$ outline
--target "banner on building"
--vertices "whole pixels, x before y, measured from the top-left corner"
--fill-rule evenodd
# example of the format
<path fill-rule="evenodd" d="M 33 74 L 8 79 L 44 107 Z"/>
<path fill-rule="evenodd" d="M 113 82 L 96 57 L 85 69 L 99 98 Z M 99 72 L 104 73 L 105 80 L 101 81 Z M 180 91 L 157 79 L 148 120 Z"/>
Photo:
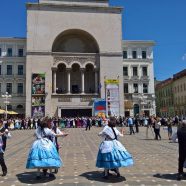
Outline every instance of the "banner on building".
<path fill-rule="evenodd" d="M 31 100 L 32 106 L 32 117 L 36 118 L 40 118 L 45 116 L 45 74 L 35 73 L 33 74 L 32 75 L 32 96 Z"/>
<path fill-rule="evenodd" d="M 96 116 L 100 117 L 105 118 L 106 114 L 106 101 L 103 99 L 95 99 L 94 102 L 94 116 Z"/>
<path fill-rule="evenodd" d="M 119 108 L 120 110 L 119 97 L 119 80 L 117 79 L 107 79 L 106 81 L 105 79 L 106 91 L 105 89 L 106 93 L 106 115 L 109 116 L 118 116 L 120 115 Z"/>

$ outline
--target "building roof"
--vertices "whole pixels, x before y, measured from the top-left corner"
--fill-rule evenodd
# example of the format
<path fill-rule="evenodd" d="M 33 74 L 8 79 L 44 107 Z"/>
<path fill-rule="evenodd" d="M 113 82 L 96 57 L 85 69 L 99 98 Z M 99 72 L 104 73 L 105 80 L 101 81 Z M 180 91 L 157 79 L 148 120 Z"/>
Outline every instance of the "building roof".
<path fill-rule="evenodd" d="M 186 76 L 186 69 L 183 70 L 173 75 L 173 79 L 176 80 Z"/>

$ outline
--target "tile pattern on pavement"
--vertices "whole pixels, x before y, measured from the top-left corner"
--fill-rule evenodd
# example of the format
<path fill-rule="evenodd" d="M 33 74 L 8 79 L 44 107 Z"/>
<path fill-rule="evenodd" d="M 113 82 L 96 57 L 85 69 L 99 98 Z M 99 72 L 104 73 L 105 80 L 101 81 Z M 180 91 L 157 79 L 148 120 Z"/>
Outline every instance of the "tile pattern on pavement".
<path fill-rule="evenodd" d="M 0 177 L 0 185 L 3 186 L 37 185 L 45 185 L 86 186 L 99 186 L 104 185 L 111 186 L 115 185 L 120 186 L 120 185 L 125 186 L 171 186 L 186 185 L 186 179 L 179 182 L 176 180 L 178 152 L 178 144 L 169 142 L 167 138 L 167 131 L 161 130 L 162 140 L 157 141 L 152 138 L 154 138 L 150 129 L 149 132 L 149 138 L 146 140 L 146 129 L 142 127 L 140 129 L 140 133 L 133 135 L 128 135 L 128 133 L 122 138 L 119 139 L 133 156 L 135 162 L 135 166 L 120 169 L 122 177 L 117 179 L 113 172 L 108 180 L 104 180 L 102 177 L 103 170 L 95 167 L 96 158 L 101 138 L 97 135 L 101 130 L 101 128 L 92 127 L 90 131 L 85 131 L 85 128 L 69 129 L 64 130 L 69 133 L 69 136 L 65 138 L 59 138 L 60 152 L 64 165 L 59 171 L 55 178 L 44 177 L 40 180 L 35 180 L 36 170 L 29 170 L 25 168 L 26 161 L 29 150 L 34 140 L 33 133 L 34 135 L 34 130 L 30 130 L 12 131 L 12 138 L 7 143 L 7 149 L 5 153 L 5 160 L 8 167 L 8 175 L 5 177 Z M 125 176 L 126 181 L 123 180 Z"/>

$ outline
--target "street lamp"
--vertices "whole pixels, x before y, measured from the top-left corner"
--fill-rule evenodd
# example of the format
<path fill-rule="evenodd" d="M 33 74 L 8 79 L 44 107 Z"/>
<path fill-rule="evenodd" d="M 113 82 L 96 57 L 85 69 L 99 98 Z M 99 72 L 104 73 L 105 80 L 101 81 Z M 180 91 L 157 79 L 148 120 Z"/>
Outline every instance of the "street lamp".
<path fill-rule="evenodd" d="M 9 94 L 8 93 L 7 91 L 4 95 L 1 96 L 6 100 L 4 102 L 6 107 L 5 118 L 7 121 L 7 106 L 10 102 L 9 103 L 8 98 L 9 98 L 13 97 Z"/>

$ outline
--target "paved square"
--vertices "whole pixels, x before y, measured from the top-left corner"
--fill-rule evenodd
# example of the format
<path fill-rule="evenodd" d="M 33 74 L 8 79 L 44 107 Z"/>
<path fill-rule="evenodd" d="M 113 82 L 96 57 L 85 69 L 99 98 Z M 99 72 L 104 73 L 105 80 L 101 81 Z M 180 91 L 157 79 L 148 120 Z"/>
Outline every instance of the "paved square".
<path fill-rule="evenodd" d="M 134 167 L 124 168 L 120 168 L 121 175 L 126 177 L 126 181 L 124 181 L 123 177 L 117 179 L 114 174 L 110 176 L 110 180 L 104 180 L 102 177 L 102 169 L 95 168 L 95 163 L 99 145 L 102 139 L 97 135 L 101 128 L 92 127 L 90 131 L 85 131 L 85 128 L 69 129 L 65 129 L 69 134 L 69 136 L 65 138 L 59 138 L 59 142 L 61 146 L 60 152 L 64 165 L 59 171 L 55 178 L 44 178 L 39 181 L 35 179 L 36 174 L 35 170 L 27 170 L 25 167 L 27 156 L 31 145 L 34 139 L 33 135 L 35 130 L 16 131 L 12 131 L 12 139 L 8 141 L 7 150 L 5 154 L 5 158 L 8 169 L 8 175 L 5 177 L 0 177 L 0 185 L 3 186 L 37 185 L 45 185 L 92 186 L 99 186 L 103 185 L 112 186 L 112 185 L 131 186 L 139 185 L 140 186 L 162 186 L 169 186 L 186 185 L 186 179 L 179 182 L 176 180 L 177 166 L 177 160 L 178 156 L 177 152 L 178 148 L 178 144 L 169 142 L 167 138 L 167 132 L 161 129 L 162 141 L 157 141 L 153 140 L 153 136 L 150 129 L 149 132 L 149 140 L 145 139 L 145 128 L 141 127 L 140 129 L 140 133 L 133 135 L 126 134 L 120 141 L 124 144 L 128 151 L 133 155 L 135 163 Z M 126 128 L 127 132 L 128 128 Z"/>

